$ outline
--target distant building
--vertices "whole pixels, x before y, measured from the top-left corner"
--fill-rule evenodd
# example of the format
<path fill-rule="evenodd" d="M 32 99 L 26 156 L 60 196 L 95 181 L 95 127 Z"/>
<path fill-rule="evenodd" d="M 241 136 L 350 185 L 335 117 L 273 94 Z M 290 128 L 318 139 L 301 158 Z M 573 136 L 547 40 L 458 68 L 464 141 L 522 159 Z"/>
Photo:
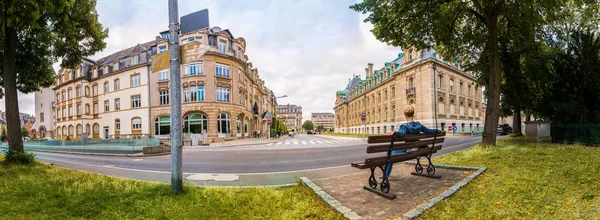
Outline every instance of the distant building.
<path fill-rule="evenodd" d="M 31 114 L 23 113 L 19 113 L 20 121 L 20 126 L 23 127 L 27 122 L 28 121 L 32 121 L 33 124 L 36 120 L 35 116 L 29 115 Z M 6 112 L 2 111 L 0 111 L 0 119 L 5 122 L 6 122 Z"/>
<path fill-rule="evenodd" d="M 315 128 L 320 125 L 323 125 L 324 129 L 332 131 L 335 127 L 335 115 L 332 113 L 312 113 L 311 115 L 311 119 Z"/>
<path fill-rule="evenodd" d="M 56 125 L 55 118 L 55 110 L 54 93 L 51 87 L 42 89 L 38 92 L 35 93 L 35 112 L 36 120 L 33 124 L 32 134 L 33 132 L 33 138 L 37 138 L 54 137 L 55 125 Z"/>
<path fill-rule="evenodd" d="M 291 104 L 286 104 L 288 105 L 278 105 L 277 108 L 277 115 L 285 124 L 288 129 L 292 129 L 296 131 L 298 131 L 302 129 L 302 107 L 300 106 L 295 105 Z"/>

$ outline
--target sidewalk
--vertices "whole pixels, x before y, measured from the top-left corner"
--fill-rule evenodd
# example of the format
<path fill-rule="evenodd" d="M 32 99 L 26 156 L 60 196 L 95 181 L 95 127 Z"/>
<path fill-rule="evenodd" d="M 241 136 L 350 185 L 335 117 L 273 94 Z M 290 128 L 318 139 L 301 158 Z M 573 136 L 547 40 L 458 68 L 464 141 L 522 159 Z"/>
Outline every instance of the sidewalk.
<path fill-rule="evenodd" d="M 272 138 L 268 139 L 263 137 L 264 138 L 249 138 L 237 140 L 221 142 L 222 143 L 212 143 L 207 146 L 184 146 L 184 148 L 191 148 L 212 147 L 231 147 L 240 146 L 259 145 L 263 144 L 276 143 L 284 140 L 289 136 L 285 135 L 287 136 L 282 136 L 278 138 Z"/>
<path fill-rule="evenodd" d="M 320 134 L 318 135 L 314 135 L 314 136 L 322 138 L 330 139 L 335 140 L 365 140 L 365 141 L 367 140 L 366 136 L 365 138 L 359 137 L 346 137 L 342 136 L 326 135 Z"/>

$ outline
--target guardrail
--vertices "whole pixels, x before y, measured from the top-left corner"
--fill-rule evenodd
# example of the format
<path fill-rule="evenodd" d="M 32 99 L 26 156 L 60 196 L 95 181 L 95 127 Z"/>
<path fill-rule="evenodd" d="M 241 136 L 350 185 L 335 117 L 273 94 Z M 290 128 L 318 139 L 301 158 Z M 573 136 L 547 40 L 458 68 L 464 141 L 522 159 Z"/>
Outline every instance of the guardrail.
<path fill-rule="evenodd" d="M 142 153 L 144 147 L 157 146 L 160 144 L 159 139 L 155 138 L 147 138 L 145 139 L 128 139 L 106 140 L 58 140 L 36 141 L 27 141 L 23 143 L 26 150 L 42 150 L 47 151 L 70 152 L 105 154 L 137 154 Z M 1 142 L 0 146 L 6 148 L 7 144 Z"/>

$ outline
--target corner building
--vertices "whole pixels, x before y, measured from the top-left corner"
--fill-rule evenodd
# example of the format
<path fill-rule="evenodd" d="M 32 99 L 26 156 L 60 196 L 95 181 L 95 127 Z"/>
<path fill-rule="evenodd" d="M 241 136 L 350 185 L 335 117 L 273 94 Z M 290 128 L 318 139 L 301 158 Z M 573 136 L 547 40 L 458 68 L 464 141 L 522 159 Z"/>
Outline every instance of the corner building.
<path fill-rule="evenodd" d="M 181 77 L 183 128 L 184 140 L 196 137 L 207 142 L 218 142 L 228 139 L 246 138 L 252 136 L 253 131 L 259 130 L 264 133 L 268 131 L 267 120 L 270 120 L 267 113 L 272 111 L 275 98 L 271 90 L 266 87 L 264 81 L 260 78 L 258 69 L 254 67 L 245 54 L 246 42 L 244 38 L 235 38 L 229 30 L 213 27 L 182 34 L 180 38 L 181 46 Z M 157 42 L 158 53 L 152 57 L 152 64 L 150 78 L 150 113 L 152 137 L 169 137 L 170 131 L 170 102 L 169 98 L 170 86 L 168 32 L 162 32 Z"/>
<path fill-rule="evenodd" d="M 462 70 L 464 68 L 459 61 L 453 63 L 447 62 L 430 48 L 423 50 L 408 50 L 408 54 L 399 53 L 397 58 L 390 62 L 386 62 L 382 68 L 373 71 L 373 64 L 369 63 L 365 71 L 366 76 L 363 80 L 360 75 L 354 75 L 349 81 L 345 89 L 336 92 L 335 115 L 335 132 L 348 133 L 382 134 L 388 131 L 397 130 L 399 125 L 407 120 L 403 114 L 403 106 L 410 103 L 415 109 L 415 119 L 430 128 L 436 127 L 434 115 L 437 111 L 437 127 L 446 132 L 451 125 L 457 126 L 459 132 L 466 132 L 483 127 L 482 100 L 482 91 L 476 84 L 473 72 L 466 72 Z M 364 113 L 366 121 L 362 121 L 360 116 Z M 435 63 L 436 67 L 435 73 L 433 67 Z M 434 106 L 438 107 L 436 112 Z"/>

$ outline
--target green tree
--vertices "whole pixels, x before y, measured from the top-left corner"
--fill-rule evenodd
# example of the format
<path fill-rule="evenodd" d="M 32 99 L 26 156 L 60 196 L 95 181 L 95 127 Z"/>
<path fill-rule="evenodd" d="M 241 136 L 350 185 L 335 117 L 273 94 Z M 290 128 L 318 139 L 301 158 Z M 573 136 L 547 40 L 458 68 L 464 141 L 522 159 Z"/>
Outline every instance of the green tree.
<path fill-rule="evenodd" d="M 324 131 L 325 129 L 323 125 L 319 125 L 317 126 L 316 127 L 317 131 L 320 132 Z"/>
<path fill-rule="evenodd" d="M 5 126 L 4 128 L 3 126 L 2 131 L 0 135 L 0 138 L 3 143 L 6 139 L 7 141 L 8 136 L 7 138 L 7 132 Z"/>
<path fill-rule="evenodd" d="M 313 122 L 311 120 L 307 120 L 303 123 L 302 128 L 307 131 L 309 130 L 313 130 L 314 128 Z"/>
<path fill-rule="evenodd" d="M 530 0 L 517 1 L 497 0 L 474 0 L 466 1 L 458 0 L 392 1 L 365 0 L 349 7 L 361 13 L 370 13 L 364 22 L 371 22 L 375 26 L 372 31 L 377 39 L 394 46 L 399 46 L 403 48 L 413 47 L 417 49 L 434 48 L 449 60 L 465 60 L 470 70 L 476 70 L 481 71 L 481 81 L 486 87 L 487 107 L 482 145 L 495 145 L 496 139 L 496 128 L 499 115 L 502 69 L 500 55 L 500 33 L 505 27 L 504 18 L 512 17 L 512 20 L 531 24 L 524 26 L 540 27 L 556 16 L 556 12 L 561 9 L 565 1 L 555 0 L 536 1 Z M 532 37 L 529 31 L 518 37 L 528 38 Z M 536 13 L 527 13 L 529 10 Z"/>
<path fill-rule="evenodd" d="M 29 132 L 25 127 L 21 127 L 21 133 L 23 137 L 25 137 L 29 136 Z"/>
<path fill-rule="evenodd" d="M 51 65 L 61 59 L 61 67 L 72 68 L 80 64 L 83 58 L 92 55 L 106 47 L 104 40 L 108 35 L 108 31 L 98 21 L 98 15 L 95 9 L 96 0 L 0 0 L 3 10 L 0 23 L 3 27 L 0 31 L 0 48 L 3 52 L 0 56 L 3 62 L 0 63 L 0 80 L 3 87 L 0 95 L 4 95 L 6 110 L 6 120 L 8 129 L 9 149 L 18 152 L 24 152 L 22 142 L 22 134 L 19 130 L 20 121 L 17 91 L 24 93 L 37 92 L 41 88 L 51 86 L 54 82 L 55 76 Z"/>

